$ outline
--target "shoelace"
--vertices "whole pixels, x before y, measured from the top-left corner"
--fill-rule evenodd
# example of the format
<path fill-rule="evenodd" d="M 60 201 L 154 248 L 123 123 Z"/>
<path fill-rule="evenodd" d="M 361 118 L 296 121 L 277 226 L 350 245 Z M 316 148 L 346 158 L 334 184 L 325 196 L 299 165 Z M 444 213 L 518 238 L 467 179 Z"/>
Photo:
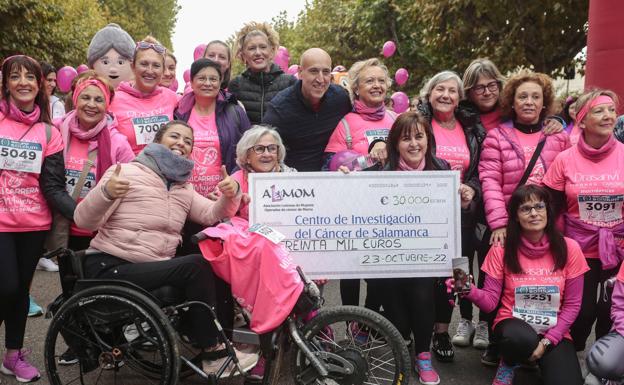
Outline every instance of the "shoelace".
<path fill-rule="evenodd" d="M 460 322 L 457 329 L 457 333 L 463 335 L 468 334 L 469 327 L 469 323 L 467 322 L 461 321 L 463 322 Z"/>
<path fill-rule="evenodd" d="M 496 376 L 496 380 L 500 381 L 504 383 L 510 383 L 510 385 L 513 378 L 513 371 L 515 367 L 514 366 L 510 366 L 503 363 L 501 363 L 497 371 Z"/>
<path fill-rule="evenodd" d="M 424 371 L 429 371 L 433 370 L 431 359 L 417 359 L 417 364 L 419 372 Z"/>
<path fill-rule="evenodd" d="M 19 352 L 17 358 L 15 362 L 14 368 L 19 368 L 32 367 L 32 365 L 25 359 L 31 354 L 32 350 L 28 349 L 24 349 L 20 351 Z"/>

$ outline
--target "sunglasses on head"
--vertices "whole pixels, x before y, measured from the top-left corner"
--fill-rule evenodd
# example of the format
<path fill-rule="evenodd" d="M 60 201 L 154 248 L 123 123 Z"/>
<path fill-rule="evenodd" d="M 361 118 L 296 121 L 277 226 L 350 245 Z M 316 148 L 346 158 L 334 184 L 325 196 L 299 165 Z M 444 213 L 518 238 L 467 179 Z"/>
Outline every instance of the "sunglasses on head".
<path fill-rule="evenodd" d="M 136 49 L 142 49 L 140 50 L 151 49 L 149 48 L 154 49 L 157 53 L 161 54 L 165 54 L 166 50 L 167 49 L 163 46 L 159 44 L 152 43 L 144 41 L 139 41 L 136 46 Z"/>

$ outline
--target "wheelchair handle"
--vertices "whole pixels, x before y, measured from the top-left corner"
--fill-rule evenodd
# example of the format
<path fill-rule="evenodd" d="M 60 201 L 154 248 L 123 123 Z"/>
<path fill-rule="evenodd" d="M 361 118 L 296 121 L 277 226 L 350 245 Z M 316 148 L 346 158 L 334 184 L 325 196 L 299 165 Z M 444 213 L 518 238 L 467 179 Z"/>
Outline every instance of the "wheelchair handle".
<path fill-rule="evenodd" d="M 48 259 L 53 258 L 59 256 L 65 252 L 67 251 L 67 249 L 62 247 L 60 247 L 56 249 L 48 252 L 43 255 L 42 258 Z"/>

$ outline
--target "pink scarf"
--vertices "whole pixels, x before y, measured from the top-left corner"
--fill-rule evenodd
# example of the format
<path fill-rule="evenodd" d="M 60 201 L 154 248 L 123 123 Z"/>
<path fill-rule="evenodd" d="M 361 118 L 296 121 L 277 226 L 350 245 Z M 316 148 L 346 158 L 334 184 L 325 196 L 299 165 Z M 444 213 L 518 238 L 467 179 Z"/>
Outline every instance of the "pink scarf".
<path fill-rule="evenodd" d="M 4 101 L 0 103 L 0 112 L 10 119 L 23 124 L 31 126 L 38 122 L 41 114 L 39 106 L 35 104 L 32 112 L 28 113 L 21 110 L 13 103 L 8 101 Z M 9 107 L 7 109 L 7 103 Z"/>
<path fill-rule="evenodd" d="M 618 142 L 614 135 L 612 134 L 609 139 L 604 145 L 597 149 L 594 148 L 587 144 L 584 137 L 584 133 L 582 133 L 579 138 L 577 145 L 577 147 L 582 156 L 594 162 L 598 162 L 602 160 L 611 154 L 615 149 Z"/>
<path fill-rule="evenodd" d="M 403 159 L 404 158 L 400 157 L 398 166 L 398 170 L 403 171 L 420 171 L 424 170 L 425 164 L 426 163 L 424 157 L 416 168 L 413 168 L 406 163 Z"/>
<path fill-rule="evenodd" d="M 105 115 L 103 119 L 92 128 L 84 131 L 81 127 L 75 110 L 71 110 L 64 118 L 60 126 L 61 132 L 65 146 L 64 154 L 67 158 L 67 151 L 72 136 L 80 140 L 90 142 L 89 151 L 92 147 L 98 149 L 96 161 L 96 183 L 100 178 L 104 173 L 113 163 L 111 155 L 111 134 L 108 128 L 108 115 Z"/>
<path fill-rule="evenodd" d="M 138 99 L 144 99 L 151 98 L 157 96 L 161 94 L 163 89 L 162 87 L 158 86 L 150 93 L 143 93 L 135 88 L 128 82 L 121 82 L 118 87 L 118 90 L 123 91 Z"/>
<path fill-rule="evenodd" d="M 544 234 L 536 244 L 532 242 L 523 236 L 521 236 L 521 241 L 519 246 L 519 250 L 521 253 L 529 258 L 533 259 L 541 257 L 547 253 L 550 248 L 550 244 L 547 236 Z"/>
<path fill-rule="evenodd" d="M 361 101 L 356 99 L 353 106 L 353 111 L 361 116 L 364 120 L 369 121 L 377 121 L 381 120 L 385 117 L 385 113 L 386 109 L 383 103 L 378 107 L 370 107 Z"/>

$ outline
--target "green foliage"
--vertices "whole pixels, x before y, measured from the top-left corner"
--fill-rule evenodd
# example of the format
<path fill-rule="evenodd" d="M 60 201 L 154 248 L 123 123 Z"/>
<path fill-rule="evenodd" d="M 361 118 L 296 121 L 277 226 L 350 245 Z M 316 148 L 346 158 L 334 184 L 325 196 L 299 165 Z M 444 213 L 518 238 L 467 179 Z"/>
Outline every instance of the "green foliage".
<path fill-rule="evenodd" d="M 150 33 L 167 46 L 171 47 L 171 37 L 179 8 L 176 0 L 163 0 L 156 2 L 146 2 L 135 0 L 100 0 L 96 2 L 89 0 L 0 0 L 0 58 L 19 53 L 27 54 L 39 60 L 47 61 L 59 67 L 66 65 L 76 66 L 86 61 L 86 53 L 90 40 L 97 31 L 110 22 L 116 22 L 124 28 L 137 40 Z"/>
<path fill-rule="evenodd" d="M 490 57 L 504 73 L 525 67 L 553 75 L 561 73 L 565 67 L 574 65 L 574 56 L 587 44 L 585 27 L 588 16 L 588 0 L 544 0 L 540 1 L 504 0 L 494 2 L 487 0 L 453 0 L 445 1 L 411 0 L 310 0 L 295 22 L 290 22 L 284 12 L 273 18 L 273 26 L 280 34 L 281 44 L 289 49 L 292 63 L 296 63 L 302 52 L 311 47 L 321 47 L 331 55 L 334 65 L 341 64 L 348 67 L 358 60 L 381 56 L 380 50 L 385 41 L 392 40 L 397 44 L 397 52 L 393 57 L 383 60 L 393 74 L 400 66 L 410 71 L 410 78 L 405 86 L 397 87 L 412 94 L 418 91 L 425 79 L 444 69 L 455 70 L 461 75 L 472 59 L 479 57 Z"/>

